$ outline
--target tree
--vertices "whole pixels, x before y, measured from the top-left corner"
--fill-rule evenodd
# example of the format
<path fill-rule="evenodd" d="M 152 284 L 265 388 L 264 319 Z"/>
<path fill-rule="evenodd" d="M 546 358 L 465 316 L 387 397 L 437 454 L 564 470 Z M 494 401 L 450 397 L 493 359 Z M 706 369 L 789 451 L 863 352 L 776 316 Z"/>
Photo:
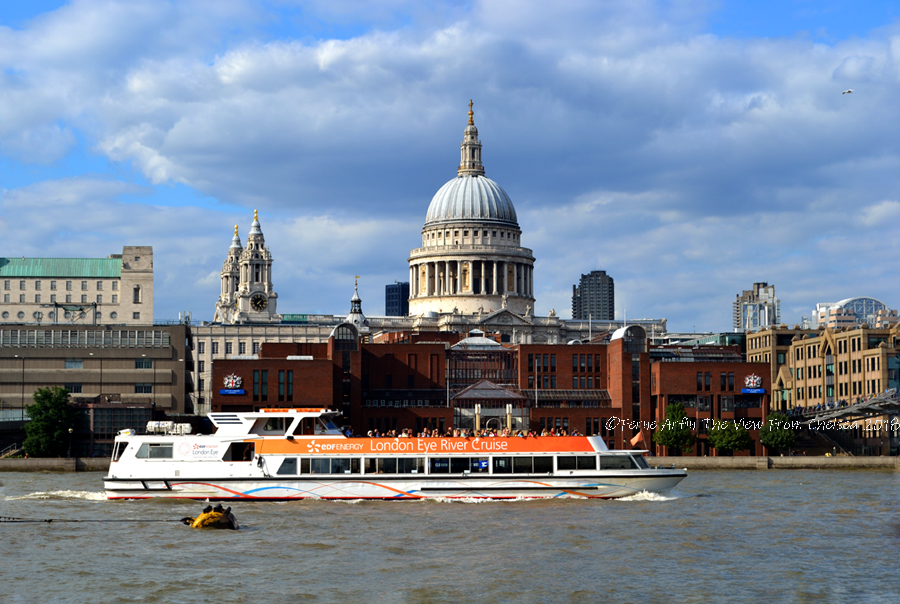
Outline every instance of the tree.
<path fill-rule="evenodd" d="M 766 417 L 765 422 L 760 431 L 760 442 L 767 447 L 780 451 L 784 451 L 790 449 L 794 444 L 796 439 L 796 435 L 791 427 L 787 416 L 779 413 L 772 413 Z"/>
<path fill-rule="evenodd" d="M 710 445 L 720 451 L 725 451 L 729 452 L 739 450 L 747 450 L 752 446 L 753 442 L 748 430 L 734 421 L 722 420 L 724 421 L 715 421 L 713 427 L 709 430 L 707 438 Z"/>
<path fill-rule="evenodd" d="M 25 452 L 32 457 L 43 457 L 64 456 L 68 450 L 70 436 L 69 429 L 74 428 L 75 414 L 74 408 L 69 405 L 69 390 L 58 387 L 40 388 L 33 394 L 34 403 L 27 408 L 27 413 L 31 419 L 25 426 L 26 438 L 23 445 Z"/>
<path fill-rule="evenodd" d="M 653 442 L 659 445 L 668 447 L 674 454 L 679 455 L 684 451 L 692 448 L 697 440 L 692 429 L 692 421 L 687 418 L 683 404 L 679 403 L 669 403 L 666 408 L 666 417 L 659 430 L 652 435 Z"/>

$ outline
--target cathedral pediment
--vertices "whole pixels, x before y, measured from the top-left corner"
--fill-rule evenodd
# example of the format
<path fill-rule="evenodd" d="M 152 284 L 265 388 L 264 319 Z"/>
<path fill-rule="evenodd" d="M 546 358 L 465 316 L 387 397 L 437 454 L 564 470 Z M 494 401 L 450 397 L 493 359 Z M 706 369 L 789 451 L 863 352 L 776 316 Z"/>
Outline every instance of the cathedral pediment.
<path fill-rule="evenodd" d="M 476 322 L 481 325 L 525 326 L 532 326 L 534 322 L 524 317 L 514 313 L 505 308 L 494 312 L 479 318 Z"/>

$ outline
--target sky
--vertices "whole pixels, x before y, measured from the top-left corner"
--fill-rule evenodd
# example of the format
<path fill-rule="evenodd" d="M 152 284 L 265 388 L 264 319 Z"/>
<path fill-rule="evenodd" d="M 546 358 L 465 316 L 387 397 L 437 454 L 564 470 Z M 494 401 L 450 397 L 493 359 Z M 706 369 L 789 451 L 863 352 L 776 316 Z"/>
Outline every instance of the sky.
<path fill-rule="evenodd" d="M 365 313 L 383 315 L 385 284 L 408 280 L 408 253 L 420 245 L 424 217 L 433 194 L 456 174 L 469 100 L 473 100 L 486 174 L 504 188 L 516 206 L 524 246 L 534 250 L 536 314 L 571 317 L 571 286 L 590 270 L 604 270 L 615 279 L 617 318 L 667 318 L 669 331 L 731 331 L 733 299 L 756 282 L 774 283 L 784 323 L 796 324 L 819 303 L 869 295 L 896 309 L 899 238 L 892 234 L 900 216 L 900 125 L 896 100 L 900 91 L 900 10 L 896 1 L 792 0 L 576 1 L 266 0 L 198 0 L 194 1 L 34 0 L 0 4 L 0 256 L 105 257 L 129 245 L 154 246 L 156 320 L 175 319 L 185 310 L 196 320 L 212 320 L 220 285 L 220 273 L 236 223 L 244 242 L 256 208 L 271 253 L 278 313 L 347 313 L 356 274 Z"/>

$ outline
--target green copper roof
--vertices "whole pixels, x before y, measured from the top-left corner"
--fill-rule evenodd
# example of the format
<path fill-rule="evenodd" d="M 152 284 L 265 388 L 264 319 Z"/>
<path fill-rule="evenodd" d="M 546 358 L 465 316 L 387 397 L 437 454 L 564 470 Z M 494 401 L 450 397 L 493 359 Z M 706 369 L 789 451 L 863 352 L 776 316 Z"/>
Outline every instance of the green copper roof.
<path fill-rule="evenodd" d="M 117 278 L 121 277 L 122 258 L 97 259 L 87 258 L 0 258 L 0 278 L 6 277 L 23 278 L 29 277 L 34 278 L 63 278 L 67 277 L 80 278 Z"/>

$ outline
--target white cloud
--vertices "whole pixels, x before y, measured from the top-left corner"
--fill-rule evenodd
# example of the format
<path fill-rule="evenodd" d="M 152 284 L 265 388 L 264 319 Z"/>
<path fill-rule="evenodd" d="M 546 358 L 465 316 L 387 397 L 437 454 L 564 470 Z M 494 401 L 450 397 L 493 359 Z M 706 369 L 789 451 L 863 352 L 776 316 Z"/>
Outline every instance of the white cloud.
<path fill-rule="evenodd" d="M 872 283 L 889 305 L 896 294 L 879 283 L 896 269 L 896 250 L 887 231 L 899 208 L 892 199 L 898 187 L 897 44 L 892 28 L 827 46 L 804 39 L 722 39 L 700 30 L 709 3 L 687 3 L 676 11 L 651 1 L 598 3 L 476 2 L 467 8 L 445 3 L 429 14 L 416 3 L 301 3 L 301 19 L 368 24 L 360 35 L 274 39 L 258 33 L 272 17 L 257 3 L 127 3 L 80 0 L 36 20 L 23 30 L 0 29 L 0 153 L 20 161 L 52 162 L 71 152 L 78 132 L 112 161 L 131 164 L 154 185 L 183 184 L 224 203 L 222 211 L 184 208 L 191 222 L 163 228 L 172 210 L 141 204 L 115 227 L 138 238 L 152 232 L 153 246 L 179 273 L 158 277 L 172 289 L 183 274 L 214 303 L 217 271 L 231 234 L 220 227 L 226 206 L 258 207 L 278 222 L 263 222 L 279 271 L 289 279 L 278 306 L 322 308 L 344 299 L 348 276 L 367 271 L 367 296 L 381 301 L 382 284 L 405 277 L 407 251 L 416 246 L 429 198 L 455 171 L 467 100 L 474 97 L 487 172 L 509 192 L 520 214 L 524 241 L 538 257 L 538 313 L 553 307 L 566 316 L 571 287 L 580 273 L 602 267 L 616 278 L 620 306 L 669 319 L 673 328 L 728 329 L 732 296 L 756 281 L 774 282 L 786 308 L 811 308 L 817 300 L 846 298 Z M 67 187 L 89 207 L 85 186 L 117 212 L 128 187 L 87 178 L 46 184 L 61 195 Z M 99 210 L 72 218 L 90 233 L 109 228 Z M 38 195 L 38 187 L 8 192 L 4 201 Z M 79 255 L 66 234 L 55 243 Z"/>

